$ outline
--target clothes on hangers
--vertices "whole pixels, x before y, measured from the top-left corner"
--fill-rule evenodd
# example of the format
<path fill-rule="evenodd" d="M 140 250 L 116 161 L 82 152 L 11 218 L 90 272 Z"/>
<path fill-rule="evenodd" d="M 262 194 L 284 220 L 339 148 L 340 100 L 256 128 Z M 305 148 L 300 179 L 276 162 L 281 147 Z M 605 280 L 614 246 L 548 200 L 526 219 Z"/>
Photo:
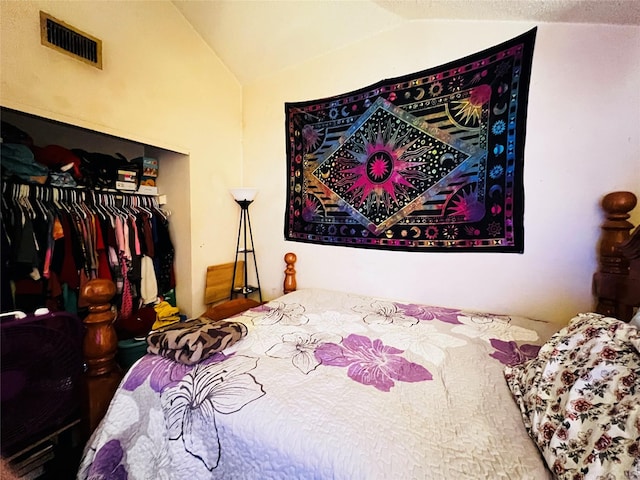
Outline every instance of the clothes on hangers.
<path fill-rule="evenodd" d="M 3 281 L 8 279 L 11 283 L 3 286 L 3 292 L 12 290 L 11 302 L 3 298 L 2 308 L 11 305 L 29 312 L 46 305 L 52 310 L 60 309 L 71 310 L 85 307 L 78 295 L 81 285 L 92 278 L 106 278 L 114 281 L 117 288 L 115 302 L 119 308 L 119 318 L 134 315 L 140 304 L 155 302 L 158 295 L 175 288 L 175 276 L 173 272 L 174 251 L 170 236 L 168 219 L 160 209 L 155 198 L 111 192 L 100 192 L 33 185 L 9 184 L 3 183 L 2 208 L 2 235 L 8 249 L 3 248 Z"/>

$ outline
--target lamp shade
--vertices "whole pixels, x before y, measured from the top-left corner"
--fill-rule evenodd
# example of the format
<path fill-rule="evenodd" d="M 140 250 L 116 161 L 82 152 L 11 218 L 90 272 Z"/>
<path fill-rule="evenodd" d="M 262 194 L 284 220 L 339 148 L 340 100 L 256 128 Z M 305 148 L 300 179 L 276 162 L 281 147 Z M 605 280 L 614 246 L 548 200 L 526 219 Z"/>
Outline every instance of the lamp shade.
<path fill-rule="evenodd" d="M 231 194 L 236 201 L 253 201 L 258 191 L 256 188 L 234 188 L 229 190 Z"/>

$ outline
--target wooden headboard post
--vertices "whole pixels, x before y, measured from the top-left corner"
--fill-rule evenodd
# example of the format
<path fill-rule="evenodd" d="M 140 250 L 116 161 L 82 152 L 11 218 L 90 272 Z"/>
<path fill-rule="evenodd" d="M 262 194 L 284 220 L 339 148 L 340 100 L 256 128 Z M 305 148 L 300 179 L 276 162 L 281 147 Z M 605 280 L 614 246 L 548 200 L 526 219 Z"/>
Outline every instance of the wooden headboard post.
<path fill-rule="evenodd" d="M 117 335 L 114 327 L 115 313 L 112 309 L 110 302 L 117 291 L 112 281 L 104 279 L 94 279 L 86 283 L 81 290 L 81 294 L 89 304 L 89 313 L 83 321 L 86 328 L 83 344 L 83 348 L 86 365 L 84 388 L 84 413 L 85 433 L 88 437 L 101 421 L 118 386 L 123 376 L 122 371 L 116 360 L 117 346 Z"/>
<path fill-rule="evenodd" d="M 285 294 L 295 291 L 297 288 L 296 275 L 296 271 L 294 267 L 297 260 L 297 256 L 294 253 L 290 252 L 285 254 L 284 259 L 286 264 L 284 284 L 283 285 L 283 290 Z"/>
<path fill-rule="evenodd" d="M 602 205 L 605 215 L 605 220 L 601 227 L 601 233 L 598 252 L 599 258 L 598 271 L 594 274 L 593 283 L 593 292 L 597 299 L 596 312 L 628 321 L 633 316 L 633 305 L 625 303 L 623 298 L 630 271 L 630 262 L 619 247 L 629 239 L 633 225 L 626 219 L 630 217 L 629 213 L 637 204 L 637 197 L 632 192 L 613 192 L 603 196 Z"/>

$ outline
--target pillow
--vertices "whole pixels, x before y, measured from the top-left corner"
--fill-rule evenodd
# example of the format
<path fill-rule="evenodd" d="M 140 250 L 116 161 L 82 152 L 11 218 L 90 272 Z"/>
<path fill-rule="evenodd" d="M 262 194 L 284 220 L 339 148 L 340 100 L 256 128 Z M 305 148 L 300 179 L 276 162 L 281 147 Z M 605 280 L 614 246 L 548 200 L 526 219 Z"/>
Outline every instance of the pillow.
<path fill-rule="evenodd" d="M 572 319 L 567 326 L 555 334 L 540 350 L 537 357 L 523 364 L 506 367 L 504 372 L 507 383 L 521 411 L 525 427 L 540 450 L 551 471 L 559 479 L 601 478 L 624 479 L 640 479 L 640 333 L 637 327 L 602 315 L 590 313 L 580 315 Z"/>

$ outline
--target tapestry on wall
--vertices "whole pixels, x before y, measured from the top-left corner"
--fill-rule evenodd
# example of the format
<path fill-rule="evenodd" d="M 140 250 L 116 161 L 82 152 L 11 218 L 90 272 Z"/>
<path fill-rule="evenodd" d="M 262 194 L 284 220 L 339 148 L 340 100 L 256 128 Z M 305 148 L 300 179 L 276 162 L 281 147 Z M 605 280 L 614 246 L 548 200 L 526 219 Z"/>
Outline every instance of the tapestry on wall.
<path fill-rule="evenodd" d="M 484 251 L 523 252 L 523 158 L 529 82 L 536 28 L 510 41 L 440 67 L 380 82 L 366 88 L 325 99 L 285 104 L 288 178 L 285 239 L 320 244 L 412 251 Z"/>

